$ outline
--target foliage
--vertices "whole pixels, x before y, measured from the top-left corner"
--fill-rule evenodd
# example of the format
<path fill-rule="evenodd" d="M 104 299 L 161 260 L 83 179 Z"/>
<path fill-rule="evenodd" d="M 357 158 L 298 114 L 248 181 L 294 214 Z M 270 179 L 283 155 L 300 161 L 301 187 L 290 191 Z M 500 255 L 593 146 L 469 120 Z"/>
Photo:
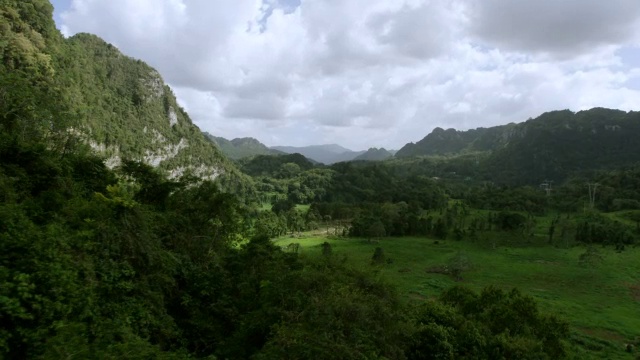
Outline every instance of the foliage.
<path fill-rule="evenodd" d="M 384 148 L 370 148 L 364 153 L 355 157 L 352 161 L 378 161 L 385 160 L 389 158 L 393 157 L 393 154 Z"/>
<path fill-rule="evenodd" d="M 630 227 L 625 225 L 619 221 L 613 220 L 597 213 L 590 213 L 585 216 L 577 219 L 578 223 L 577 229 L 575 235 L 575 241 L 582 243 L 591 244 L 614 245 L 618 247 L 631 244 L 637 241 L 637 234 L 634 234 Z"/>
<path fill-rule="evenodd" d="M 416 144 L 408 144 L 397 152 L 396 157 L 403 159 L 419 156 L 448 156 L 448 162 L 454 173 L 462 173 L 471 178 L 491 181 L 498 184 L 521 185 L 527 184 L 536 186 L 548 180 L 552 180 L 558 183 L 573 175 L 586 174 L 595 170 L 611 170 L 640 161 L 638 144 L 634 140 L 640 131 L 639 112 L 625 112 L 617 110 L 596 108 L 575 113 L 567 110 L 548 112 L 522 123 L 463 131 L 436 129 Z M 475 162 L 469 162 L 466 156 L 472 154 Z M 431 176 L 452 176 L 443 172 Z"/>
<path fill-rule="evenodd" d="M 321 244 L 322 250 L 322 255 L 327 257 L 332 255 L 332 249 L 331 244 L 325 241 L 325 242 Z"/>
<path fill-rule="evenodd" d="M 462 280 L 462 273 L 471 269 L 472 264 L 468 256 L 461 252 L 459 252 L 448 260 L 447 266 L 449 273 L 453 276 L 456 281 Z"/>
<path fill-rule="evenodd" d="M 416 341 L 409 355 L 410 359 L 462 358 L 473 359 L 517 358 L 522 359 L 558 359 L 566 357 L 566 350 L 562 340 L 568 338 L 569 334 L 568 324 L 555 317 L 540 314 L 534 300 L 515 289 L 509 292 L 490 287 L 477 294 L 465 288 L 454 287 L 441 294 L 442 306 L 427 304 L 418 312 L 419 329 L 415 336 Z"/>
<path fill-rule="evenodd" d="M 522 237 L 534 242 L 542 229 L 547 244 L 573 236 L 578 243 L 612 245 L 619 251 L 637 241 L 640 173 L 635 167 L 584 174 L 601 185 L 593 208 L 580 215 L 574 213 L 585 199 L 584 177 L 561 183 L 551 193 L 535 187 L 495 186 L 478 178 L 511 184 L 535 184 L 544 178 L 563 179 L 568 173 L 635 162 L 637 114 L 598 109 L 580 113 L 554 112 L 523 124 L 463 133 L 439 129 L 431 137 L 433 158 L 391 160 L 379 163 L 353 162 L 320 167 L 298 154 L 247 158 L 238 165 L 255 179 L 240 173 L 198 130 L 154 69 L 126 56 L 97 37 L 84 33 L 64 40 L 54 26 L 49 2 L 6 0 L 0 10 L 0 325 L 0 356 L 8 358 L 199 358 L 335 358 L 337 354 L 346 359 L 379 358 L 563 358 L 568 325 L 552 316 L 541 315 L 530 296 L 488 288 L 478 294 L 460 287 L 444 292 L 437 302 L 428 301 L 415 310 L 402 302 L 394 289 L 369 271 L 358 271 L 334 253 L 329 240 L 317 248 L 326 256 L 319 259 L 305 257 L 297 239 L 284 252 L 269 239 L 280 236 L 299 237 L 302 231 L 325 226 L 328 233 L 376 238 L 411 235 L 479 242 L 489 237 Z M 468 257 L 458 252 L 447 265 L 456 279 L 471 266 Z M 583 263 L 607 265 L 592 245 L 580 258 Z M 370 259 L 370 247 L 364 261 L 384 265 L 386 253 L 378 246 Z M 539 225 L 535 217 L 556 211 L 569 212 L 547 218 Z M 256 210 L 255 200 L 271 206 L 271 210 Z"/>
<path fill-rule="evenodd" d="M 383 249 L 380 247 L 376 247 L 374 251 L 373 255 L 371 259 L 371 264 L 374 265 L 380 265 L 384 264 L 386 258 L 385 257 Z"/>
<path fill-rule="evenodd" d="M 214 136 L 206 132 L 204 132 L 205 137 L 212 142 L 230 159 L 237 160 L 258 155 L 278 155 L 283 153 L 276 150 L 270 149 L 265 145 L 253 138 L 237 138 L 232 140 L 228 140 L 224 138 Z"/>

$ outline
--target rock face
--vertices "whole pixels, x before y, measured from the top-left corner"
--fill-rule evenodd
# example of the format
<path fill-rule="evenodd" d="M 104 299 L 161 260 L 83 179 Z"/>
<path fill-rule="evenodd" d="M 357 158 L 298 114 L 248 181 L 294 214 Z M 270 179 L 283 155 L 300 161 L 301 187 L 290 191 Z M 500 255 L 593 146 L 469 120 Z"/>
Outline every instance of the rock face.
<path fill-rule="evenodd" d="M 171 89 L 166 85 L 158 72 L 143 62 L 125 56 L 117 49 L 96 36 L 87 34 L 79 34 L 65 40 L 56 71 L 69 95 L 73 108 L 79 109 L 78 120 L 73 129 L 91 148 L 105 157 L 107 166 L 118 166 L 123 158 L 139 160 L 160 169 L 173 178 L 188 174 L 208 179 L 214 179 L 221 175 L 239 173 L 235 168 L 192 122 L 187 113 L 179 106 Z"/>

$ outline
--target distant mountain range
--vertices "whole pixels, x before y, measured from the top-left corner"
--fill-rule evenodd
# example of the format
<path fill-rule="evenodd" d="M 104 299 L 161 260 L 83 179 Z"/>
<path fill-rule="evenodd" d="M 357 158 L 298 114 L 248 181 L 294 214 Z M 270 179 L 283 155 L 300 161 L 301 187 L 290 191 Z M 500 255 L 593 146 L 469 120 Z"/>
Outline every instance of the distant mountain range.
<path fill-rule="evenodd" d="M 314 162 L 328 165 L 339 162 L 352 161 L 381 161 L 393 157 L 396 151 L 392 150 L 390 151 L 383 148 L 371 148 L 366 151 L 354 151 L 336 144 L 318 145 L 314 145 L 302 147 L 284 146 L 279 146 L 269 147 L 254 138 L 248 137 L 229 140 L 225 138 L 215 136 L 209 133 L 205 132 L 205 137 L 211 141 L 228 157 L 234 160 L 239 160 L 252 157 L 259 155 L 271 155 L 300 154 Z"/>
<path fill-rule="evenodd" d="M 365 153 L 367 151 L 355 151 L 348 149 L 336 144 L 328 144 L 326 145 L 315 145 L 302 147 L 282 146 L 275 146 L 270 148 L 289 154 L 300 153 L 306 157 L 321 163 L 329 165 L 334 163 L 353 160 L 357 157 Z"/>

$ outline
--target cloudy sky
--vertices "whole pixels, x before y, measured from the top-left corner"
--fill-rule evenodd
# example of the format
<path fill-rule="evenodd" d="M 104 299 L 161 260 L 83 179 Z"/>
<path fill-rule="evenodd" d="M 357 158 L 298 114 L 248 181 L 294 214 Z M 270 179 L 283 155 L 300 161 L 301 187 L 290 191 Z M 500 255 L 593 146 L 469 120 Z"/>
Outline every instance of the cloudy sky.
<path fill-rule="evenodd" d="M 576 111 L 597 106 L 640 111 L 640 0 L 481 0 L 65 0 L 53 0 L 57 25 L 68 36 L 80 32 L 95 33 L 133 57 L 142 59 L 160 71 L 200 129 L 228 138 L 252 136 L 269 145 L 302 145 L 336 143 L 356 150 L 376 146 L 397 149 L 408 142 L 419 140 L 436 127 L 466 129 L 522 121 L 550 110 L 569 109 Z"/>

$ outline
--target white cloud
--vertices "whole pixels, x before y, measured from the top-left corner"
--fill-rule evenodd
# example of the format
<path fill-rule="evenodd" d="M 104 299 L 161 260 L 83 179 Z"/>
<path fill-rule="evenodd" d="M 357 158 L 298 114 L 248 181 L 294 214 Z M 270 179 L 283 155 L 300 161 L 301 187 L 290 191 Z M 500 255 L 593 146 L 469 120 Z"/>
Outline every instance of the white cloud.
<path fill-rule="evenodd" d="M 467 0 L 468 6 L 467 13 L 469 17 L 471 31 L 481 39 L 492 45 L 502 46 L 507 49 L 560 54 L 569 57 L 578 52 L 588 52 L 596 46 L 614 44 L 633 39 L 637 34 L 640 17 L 640 3 L 636 0 L 561 0 L 516 1 L 510 0 L 485 0 L 481 1 Z"/>
<path fill-rule="evenodd" d="M 142 59 L 158 69 L 175 90 L 179 100 L 202 129 L 224 137 L 254 136 L 271 145 L 303 145 L 336 142 L 358 150 L 377 145 L 397 149 L 409 141 L 417 141 L 437 126 L 465 129 L 521 121 L 545 111 L 569 108 L 575 110 L 598 106 L 637 110 L 640 93 L 637 54 L 640 6 L 637 0 L 568 0 L 564 1 L 460 0 L 445 1 L 429 0 L 303 0 L 299 4 L 289 0 L 136 0 L 73 0 L 73 6 L 61 16 L 64 33 L 93 32 L 119 47 L 126 54 Z"/>

